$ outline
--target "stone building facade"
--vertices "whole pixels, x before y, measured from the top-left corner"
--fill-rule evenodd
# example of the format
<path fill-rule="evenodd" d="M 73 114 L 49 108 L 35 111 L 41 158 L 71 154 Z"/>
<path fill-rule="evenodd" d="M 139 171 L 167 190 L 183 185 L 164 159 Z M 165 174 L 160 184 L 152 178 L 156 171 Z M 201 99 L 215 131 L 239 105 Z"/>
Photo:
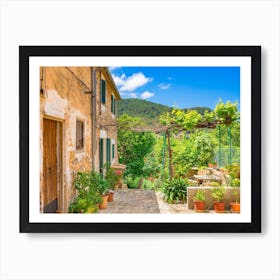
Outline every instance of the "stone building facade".
<path fill-rule="evenodd" d="M 107 67 L 40 67 L 40 74 L 40 187 L 40 212 L 66 212 L 75 194 L 73 186 L 73 179 L 76 172 L 94 170 L 101 173 L 105 163 L 118 164 L 117 147 L 117 123 L 116 119 L 117 105 L 120 96 L 115 84 Z"/>

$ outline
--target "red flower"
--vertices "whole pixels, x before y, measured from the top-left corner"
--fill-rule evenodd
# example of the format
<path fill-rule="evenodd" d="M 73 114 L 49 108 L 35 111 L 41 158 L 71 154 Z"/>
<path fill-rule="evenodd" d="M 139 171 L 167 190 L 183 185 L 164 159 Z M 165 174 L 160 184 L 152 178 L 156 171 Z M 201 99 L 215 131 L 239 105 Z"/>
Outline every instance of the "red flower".
<path fill-rule="evenodd" d="M 122 171 L 120 170 L 115 170 L 115 174 L 118 175 L 122 175 Z"/>

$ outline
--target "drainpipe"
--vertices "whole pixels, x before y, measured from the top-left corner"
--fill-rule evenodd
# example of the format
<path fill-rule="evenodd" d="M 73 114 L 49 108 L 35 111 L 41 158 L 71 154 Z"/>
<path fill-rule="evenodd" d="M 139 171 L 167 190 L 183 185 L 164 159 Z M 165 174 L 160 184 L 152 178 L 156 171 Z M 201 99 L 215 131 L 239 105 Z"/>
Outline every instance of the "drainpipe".
<path fill-rule="evenodd" d="M 92 77 L 92 90 L 91 101 L 92 107 L 91 105 L 92 129 L 92 169 L 93 171 L 95 167 L 95 163 L 96 145 L 96 73 L 94 67 L 91 67 Z"/>

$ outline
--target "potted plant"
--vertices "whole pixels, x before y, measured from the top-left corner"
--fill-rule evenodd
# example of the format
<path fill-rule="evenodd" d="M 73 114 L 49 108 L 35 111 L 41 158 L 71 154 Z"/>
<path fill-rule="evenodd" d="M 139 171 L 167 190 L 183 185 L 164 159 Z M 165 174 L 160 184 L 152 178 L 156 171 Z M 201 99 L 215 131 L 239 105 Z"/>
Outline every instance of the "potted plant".
<path fill-rule="evenodd" d="M 225 204 L 223 200 L 224 198 L 225 192 L 225 188 L 221 186 L 219 187 L 213 187 L 212 192 L 211 194 L 214 199 L 215 200 L 213 204 L 215 212 L 224 212 L 225 206 Z"/>
<path fill-rule="evenodd" d="M 240 191 L 239 193 L 240 183 L 240 179 L 236 178 L 232 181 L 232 185 L 234 189 L 233 188 L 233 193 L 235 197 L 235 201 L 230 203 L 231 207 L 231 211 L 234 213 L 240 213 L 240 204 L 239 197 Z"/>
<path fill-rule="evenodd" d="M 194 210 L 197 211 L 203 211 L 205 208 L 205 190 L 197 190 L 196 194 L 193 199 L 194 205 Z"/>
<path fill-rule="evenodd" d="M 108 195 L 108 202 L 112 202 L 114 198 L 114 192 L 113 190 L 115 186 L 119 181 L 121 177 L 122 174 L 119 175 L 116 171 L 117 171 L 112 168 L 107 166 L 106 168 L 106 172 L 105 177 L 109 184 L 110 188 Z"/>
<path fill-rule="evenodd" d="M 97 192 L 101 195 L 102 201 L 99 205 L 99 209 L 106 209 L 107 207 L 108 199 L 108 195 L 110 188 L 110 186 L 107 180 L 102 178 L 101 174 L 97 174 L 100 176 L 97 176 L 96 185 Z"/>

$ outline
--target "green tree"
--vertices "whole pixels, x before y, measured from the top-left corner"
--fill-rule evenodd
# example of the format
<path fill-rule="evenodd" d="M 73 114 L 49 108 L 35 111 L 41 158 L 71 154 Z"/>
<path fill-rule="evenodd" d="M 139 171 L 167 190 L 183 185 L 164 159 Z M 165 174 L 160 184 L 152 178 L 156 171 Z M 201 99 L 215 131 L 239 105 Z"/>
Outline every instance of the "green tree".
<path fill-rule="evenodd" d="M 118 150 L 120 163 L 127 164 L 126 174 L 130 174 L 134 177 L 143 175 L 144 159 L 146 155 L 150 153 L 155 142 L 155 138 L 153 133 L 147 132 L 135 132 L 133 129 L 136 127 L 141 127 L 143 124 L 140 118 L 133 118 L 126 115 L 122 115 L 118 120 Z"/>

